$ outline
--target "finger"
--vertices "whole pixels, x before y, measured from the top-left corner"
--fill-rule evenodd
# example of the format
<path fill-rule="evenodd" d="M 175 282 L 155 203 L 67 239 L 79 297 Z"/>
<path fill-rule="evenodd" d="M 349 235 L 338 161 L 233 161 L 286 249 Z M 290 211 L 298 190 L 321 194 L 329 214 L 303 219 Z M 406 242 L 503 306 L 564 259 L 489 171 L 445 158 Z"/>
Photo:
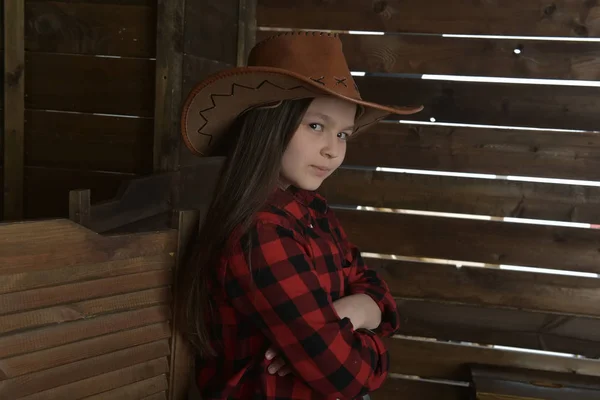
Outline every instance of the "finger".
<path fill-rule="evenodd" d="M 292 372 L 290 368 L 286 365 L 285 365 L 278 371 L 278 375 L 283 377 L 284 376 Z"/>
<path fill-rule="evenodd" d="M 276 358 L 271 364 L 268 369 L 271 374 L 275 374 L 276 373 L 285 365 L 285 361 L 283 359 L 279 358 Z"/>
<path fill-rule="evenodd" d="M 277 354 L 274 348 L 272 347 L 271 347 L 266 351 L 265 356 L 267 360 L 272 360 Z"/>

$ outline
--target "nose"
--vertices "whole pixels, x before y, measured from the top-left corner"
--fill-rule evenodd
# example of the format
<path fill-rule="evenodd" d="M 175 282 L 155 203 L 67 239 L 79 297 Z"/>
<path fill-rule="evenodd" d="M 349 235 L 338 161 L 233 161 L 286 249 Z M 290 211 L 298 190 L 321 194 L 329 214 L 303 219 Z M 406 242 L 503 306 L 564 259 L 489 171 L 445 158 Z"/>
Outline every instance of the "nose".
<path fill-rule="evenodd" d="M 343 144 L 337 137 L 337 135 L 323 135 L 326 136 L 321 151 L 321 155 L 326 158 L 330 159 L 334 159 L 339 157 L 343 150 L 342 148 Z"/>

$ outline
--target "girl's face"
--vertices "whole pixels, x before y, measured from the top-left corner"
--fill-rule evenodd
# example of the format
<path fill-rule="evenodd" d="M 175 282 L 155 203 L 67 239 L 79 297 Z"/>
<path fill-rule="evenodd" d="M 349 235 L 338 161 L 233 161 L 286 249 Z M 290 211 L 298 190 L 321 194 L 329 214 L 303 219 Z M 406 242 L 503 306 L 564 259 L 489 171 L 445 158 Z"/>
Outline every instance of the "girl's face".
<path fill-rule="evenodd" d="M 316 190 L 328 176 L 332 174 L 343 162 L 346 151 L 346 141 L 354 131 L 354 121 L 356 113 L 356 105 L 334 97 L 318 97 L 311 103 L 283 155 L 280 182 L 283 187 L 291 185 L 307 190 Z"/>

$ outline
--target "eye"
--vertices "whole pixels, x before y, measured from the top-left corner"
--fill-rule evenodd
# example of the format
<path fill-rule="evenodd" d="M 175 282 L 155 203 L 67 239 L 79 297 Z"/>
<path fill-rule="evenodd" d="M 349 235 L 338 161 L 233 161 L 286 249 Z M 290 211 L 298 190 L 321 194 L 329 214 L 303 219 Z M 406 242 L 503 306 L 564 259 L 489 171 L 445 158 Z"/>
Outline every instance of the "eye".
<path fill-rule="evenodd" d="M 316 131 L 322 131 L 324 130 L 324 126 L 322 124 L 316 123 L 310 123 L 309 126 L 312 129 Z"/>
<path fill-rule="evenodd" d="M 337 137 L 343 140 L 348 140 L 350 137 L 352 135 L 345 132 L 341 132 L 339 133 L 338 133 Z"/>

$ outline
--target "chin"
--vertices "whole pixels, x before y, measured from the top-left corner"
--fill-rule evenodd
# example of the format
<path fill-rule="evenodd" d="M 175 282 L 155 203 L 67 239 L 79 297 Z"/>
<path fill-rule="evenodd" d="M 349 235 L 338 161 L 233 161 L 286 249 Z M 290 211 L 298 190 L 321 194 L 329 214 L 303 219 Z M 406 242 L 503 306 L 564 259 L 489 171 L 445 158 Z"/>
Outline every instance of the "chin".
<path fill-rule="evenodd" d="M 293 184 L 297 188 L 309 191 L 314 191 L 318 189 L 322 184 L 323 183 L 323 179 L 316 180 L 314 179 L 308 179 L 304 180 L 298 181 Z"/>

